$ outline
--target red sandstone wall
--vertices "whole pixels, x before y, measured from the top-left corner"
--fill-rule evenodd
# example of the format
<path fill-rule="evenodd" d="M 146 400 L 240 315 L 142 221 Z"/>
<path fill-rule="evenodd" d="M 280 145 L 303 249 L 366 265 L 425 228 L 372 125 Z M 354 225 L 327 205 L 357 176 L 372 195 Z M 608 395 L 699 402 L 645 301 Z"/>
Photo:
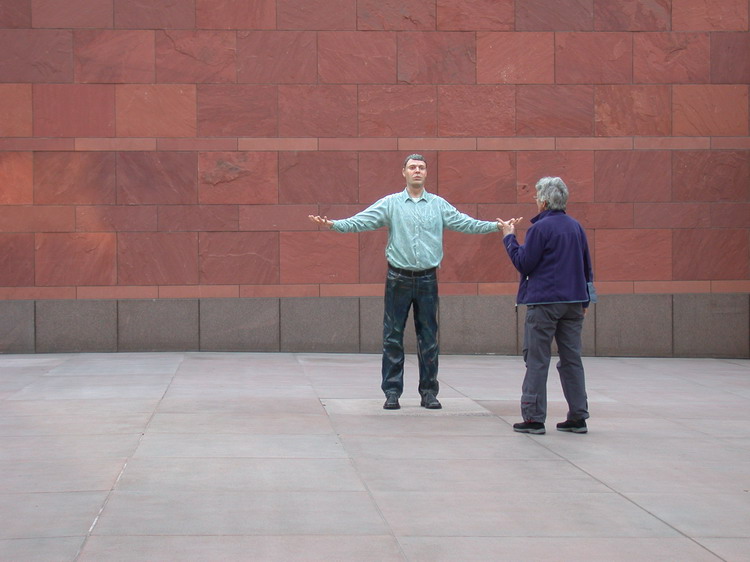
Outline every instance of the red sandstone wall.
<path fill-rule="evenodd" d="M 750 148 L 749 127 L 750 39 L 746 0 L 59 0 L 0 0 L 0 299 L 381 295 L 385 232 L 345 235 L 316 230 L 305 217 L 312 213 L 344 218 L 403 185 L 399 167 L 404 154 L 420 150 L 430 159 L 429 188 L 480 219 L 534 214 L 530 190 L 539 175 L 562 175 L 572 188 L 570 210 L 589 230 L 600 292 L 721 292 L 750 290 Z M 496 237 L 446 234 L 446 256 L 441 273 L 443 294 L 514 294 L 516 277 Z"/>

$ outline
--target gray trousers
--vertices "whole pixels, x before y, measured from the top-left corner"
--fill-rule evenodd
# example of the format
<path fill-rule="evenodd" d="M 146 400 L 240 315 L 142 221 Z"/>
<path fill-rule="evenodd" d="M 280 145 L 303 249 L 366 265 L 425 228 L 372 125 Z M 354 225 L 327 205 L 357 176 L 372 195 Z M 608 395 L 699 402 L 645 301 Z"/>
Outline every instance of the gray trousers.
<path fill-rule="evenodd" d="M 522 387 L 521 411 L 524 421 L 545 422 L 547 413 L 547 382 L 553 337 L 557 343 L 559 355 L 557 366 L 564 395 L 568 404 L 567 418 L 573 420 L 585 419 L 589 417 L 583 365 L 581 358 L 581 336 L 584 317 L 582 303 L 552 303 L 554 304 L 529 305 L 527 309 L 524 332 L 523 358 L 527 367 Z"/>

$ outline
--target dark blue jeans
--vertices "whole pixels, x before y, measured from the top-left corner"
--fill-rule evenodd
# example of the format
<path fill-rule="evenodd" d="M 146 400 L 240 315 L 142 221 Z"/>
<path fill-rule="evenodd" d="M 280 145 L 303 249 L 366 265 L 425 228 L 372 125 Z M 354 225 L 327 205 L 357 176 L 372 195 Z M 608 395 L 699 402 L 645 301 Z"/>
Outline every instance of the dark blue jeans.
<path fill-rule="evenodd" d="M 415 327 L 418 347 L 419 379 L 418 388 L 420 395 L 430 392 L 437 396 L 439 388 L 437 378 L 439 349 L 437 316 L 438 300 L 437 277 L 435 272 L 422 276 L 412 277 L 400 274 L 389 268 L 386 281 L 385 296 L 382 369 L 382 389 L 385 394 L 394 393 L 400 396 L 403 392 L 404 347 L 403 343 L 404 331 L 410 308 L 413 306 Z"/>

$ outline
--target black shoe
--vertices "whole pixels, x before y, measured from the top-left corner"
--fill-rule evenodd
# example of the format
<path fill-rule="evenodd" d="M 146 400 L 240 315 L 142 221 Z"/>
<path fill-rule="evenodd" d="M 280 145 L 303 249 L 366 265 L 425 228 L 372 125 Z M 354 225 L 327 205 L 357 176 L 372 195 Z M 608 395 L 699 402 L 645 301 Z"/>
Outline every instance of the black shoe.
<path fill-rule="evenodd" d="M 545 427 L 544 423 L 539 422 L 525 421 L 525 422 L 513 424 L 514 431 L 523 433 L 538 434 L 545 434 Z"/>
<path fill-rule="evenodd" d="M 441 409 L 442 405 L 434 395 L 434 394 L 428 392 L 423 395 L 421 402 L 421 406 L 430 409 Z"/>
<path fill-rule="evenodd" d="M 394 394 L 386 394 L 386 400 L 383 406 L 383 409 L 390 410 L 395 410 L 400 409 L 400 403 L 399 405 L 398 395 Z"/>
<path fill-rule="evenodd" d="M 577 433 L 587 433 L 587 425 L 585 419 L 575 420 L 571 420 L 569 419 L 564 422 L 558 423 L 556 427 L 558 431 L 563 431 Z"/>

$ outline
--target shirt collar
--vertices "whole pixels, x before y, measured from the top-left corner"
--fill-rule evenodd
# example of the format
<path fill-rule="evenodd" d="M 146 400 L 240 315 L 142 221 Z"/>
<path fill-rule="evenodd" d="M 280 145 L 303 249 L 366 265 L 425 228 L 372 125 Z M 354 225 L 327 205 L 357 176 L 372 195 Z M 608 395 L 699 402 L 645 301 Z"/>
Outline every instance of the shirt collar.
<path fill-rule="evenodd" d="M 541 212 L 531 219 L 530 223 L 535 223 L 539 220 L 547 216 L 554 214 L 566 214 L 565 210 L 554 210 L 546 209 Z"/>
<path fill-rule="evenodd" d="M 424 200 L 429 202 L 434 196 L 425 189 L 424 188 L 422 194 L 418 200 L 418 201 L 424 199 Z M 402 193 L 404 202 L 405 201 L 411 199 L 411 195 L 406 187 Z"/>

